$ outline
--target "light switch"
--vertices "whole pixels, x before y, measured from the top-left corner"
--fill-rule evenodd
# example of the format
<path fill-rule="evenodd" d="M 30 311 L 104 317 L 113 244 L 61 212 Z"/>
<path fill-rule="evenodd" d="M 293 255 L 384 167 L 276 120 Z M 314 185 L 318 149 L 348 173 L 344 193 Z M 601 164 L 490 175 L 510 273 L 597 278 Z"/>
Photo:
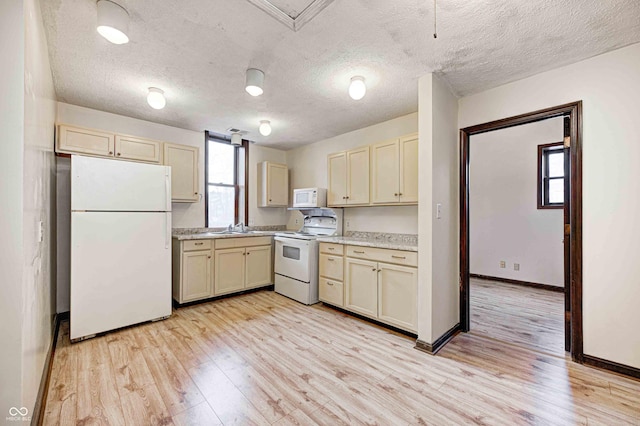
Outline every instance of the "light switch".
<path fill-rule="evenodd" d="M 442 204 L 438 203 L 437 205 L 436 203 L 436 217 L 437 219 L 441 219 L 442 209 Z"/>
<path fill-rule="evenodd" d="M 44 238 L 44 226 L 43 221 L 39 221 L 38 224 L 38 242 L 43 242 Z"/>
<path fill-rule="evenodd" d="M 519 271 L 520 269 L 520 264 L 518 263 L 514 263 L 514 271 Z"/>

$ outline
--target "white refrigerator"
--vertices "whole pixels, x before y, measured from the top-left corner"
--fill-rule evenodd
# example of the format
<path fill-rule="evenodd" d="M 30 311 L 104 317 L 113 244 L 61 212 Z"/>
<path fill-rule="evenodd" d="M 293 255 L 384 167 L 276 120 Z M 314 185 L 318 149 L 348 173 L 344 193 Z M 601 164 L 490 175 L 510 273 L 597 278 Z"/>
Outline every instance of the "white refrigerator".
<path fill-rule="evenodd" d="M 171 167 L 79 156 L 73 156 L 71 160 L 71 244 L 70 285 L 70 338 L 76 340 L 91 337 L 99 333 L 138 323 L 170 316 L 172 308 L 171 291 Z"/>

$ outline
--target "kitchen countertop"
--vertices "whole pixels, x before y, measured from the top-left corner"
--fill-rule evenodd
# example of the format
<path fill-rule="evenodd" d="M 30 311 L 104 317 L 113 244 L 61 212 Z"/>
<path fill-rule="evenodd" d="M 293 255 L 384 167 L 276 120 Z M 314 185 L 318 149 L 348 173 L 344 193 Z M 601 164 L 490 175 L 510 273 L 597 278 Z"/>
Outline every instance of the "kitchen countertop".
<path fill-rule="evenodd" d="M 374 236 L 364 236 L 347 236 L 321 237 L 317 238 L 317 242 L 324 242 L 338 244 L 388 249 L 418 252 L 417 238 L 415 241 L 410 241 L 381 237 L 380 235 Z"/>
<path fill-rule="evenodd" d="M 226 233 L 208 232 L 204 232 L 189 234 L 181 234 L 173 233 L 172 238 L 182 241 L 183 240 L 192 240 L 213 239 L 236 238 L 256 237 L 267 236 L 273 236 L 277 231 L 251 231 L 246 233 Z"/>

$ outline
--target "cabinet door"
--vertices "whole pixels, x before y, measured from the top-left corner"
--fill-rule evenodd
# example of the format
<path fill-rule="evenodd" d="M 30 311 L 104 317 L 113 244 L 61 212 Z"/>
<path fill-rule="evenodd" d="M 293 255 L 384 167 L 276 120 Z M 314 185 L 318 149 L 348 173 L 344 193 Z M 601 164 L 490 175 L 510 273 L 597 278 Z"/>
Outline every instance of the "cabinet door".
<path fill-rule="evenodd" d="M 339 153 L 328 156 L 328 179 L 327 202 L 328 206 L 337 206 L 346 204 L 347 188 L 347 157 L 346 153 Z"/>
<path fill-rule="evenodd" d="M 417 331 L 417 268 L 385 264 L 379 262 L 378 283 L 378 318 L 382 321 L 408 331 Z"/>
<path fill-rule="evenodd" d="M 198 191 L 199 185 L 198 160 L 199 156 L 199 148 L 190 146 L 179 145 L 164 143 L 164 164 L 171 167 L 172 185 L 172 201 L 177 202 L 195 202 L 199 201 L 199 195 Z"/>
<path fill-rule="evenodd" d="M 370 151 L 369 146 L 347 152 L 347 171 L 348 175 L 347 180 L 348 184 L 347 193 L 347 204 L 369 204 L 370 196 Z"/>
<path fill-rule="evenodd" d="M 89 129 L 77 128 L 65 125 L 59 125 L 57 137 L 57 151 L 62 152 L 86 154 L 108 157 L 113 157 L 114 153 L 115 135 L 111 133 L 107 133 Z"/>
<path fill-rule="evenodd" d="M 269 206 L 288 206 L 288 196 L 289 192 L 288 183 L 288 169 L 285 165 L 273 163 L 268 163 L 267 182 L 267 200 Z"/>
<path fill-rule="evenodd" d="M 371 147 L 372 164 L 371 177 L 371 185 L 372 203 L 377 204 L 397 203 L 399 201 L 400 167 L 399 141 L 396 139 L 376 144 Z"/>
<path fill-rule="evenodd" d="M 400 202 L 405 203 L 418 203 L 418 148 L 419 144 L 418 133 L 401 138 L 400 142 Z"/>
<path fill-rule="evenodd" d="M 253 288 L 272 284 L 272 254 L 271 245 L 267 246 L 263 246 L 247 248 L 246 251 L 246 281 L 245 288 Z"/>
<path fill-rule="evenodd" d="M 376 318 L 378 307 L 377 263 L 369 261 L 349 258 L 346 258 L 345 267 L 345 308 L 370 317 Z"/>
<path fill-rule="evenodd" d="M 327 303 L 332 305 L 341 307 L 345 305 L 344 304 L 343 283 L 320 277 L 319 282 L 319 300 Z"/>
<path fill-rule="evenodd" d="M 160 163 L 161 155 L 162 143 L 160 142 L 147 139 L 116 135 L 115 140 L 115 154 L 116 158 L 126 159 L 154 163 Z"/>
<path fill-rule="evenodd" d="M 184 252 L 182 255 L 182 273 L 181 280 L 182 284 L 181 293 L 181 303 L 208 297 L 212 296 L 211 261 L 211 250 L 202 251 Z"/>
<path fill-rule="evenodd" d="M 215 266 L 214 295 L 219 295 L 243 290 L 245 285 L 245 266 L 246 250 L 243 248 L 236 248 L 232 249 L 215 250 Z"/>

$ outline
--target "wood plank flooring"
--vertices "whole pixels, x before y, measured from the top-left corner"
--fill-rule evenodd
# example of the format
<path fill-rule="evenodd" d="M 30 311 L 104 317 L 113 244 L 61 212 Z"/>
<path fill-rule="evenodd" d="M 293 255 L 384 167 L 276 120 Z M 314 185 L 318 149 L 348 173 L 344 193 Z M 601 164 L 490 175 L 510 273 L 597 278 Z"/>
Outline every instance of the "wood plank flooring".
<path fill-rule="evenodd" d="M 170 319 L 123 330 L 77 344 L 69 344 L 68 323 L 63 324 L 56 351 L 45 411 L 44 425 L 98 424 L 129 425 L 255 425 L 446 424 L 568 424 L 640 424 L 640 382 L 575 364 L 561 357 L 547 355 L 472 334 L 459 334 L 435 356 L 414 350 L 414 340 L 318 304 L 310 308 L 272 292 L 263 291 L 176 310 Z"/>
<path fill-rule="evenodd" d="M 470 278 L 470 298 L 471 330 L 472 334 L 495 339 L 559 356 L 564 357 L 566 353 L 564 349 L 564 294 L 547 290 L 474 278 Z"/>

